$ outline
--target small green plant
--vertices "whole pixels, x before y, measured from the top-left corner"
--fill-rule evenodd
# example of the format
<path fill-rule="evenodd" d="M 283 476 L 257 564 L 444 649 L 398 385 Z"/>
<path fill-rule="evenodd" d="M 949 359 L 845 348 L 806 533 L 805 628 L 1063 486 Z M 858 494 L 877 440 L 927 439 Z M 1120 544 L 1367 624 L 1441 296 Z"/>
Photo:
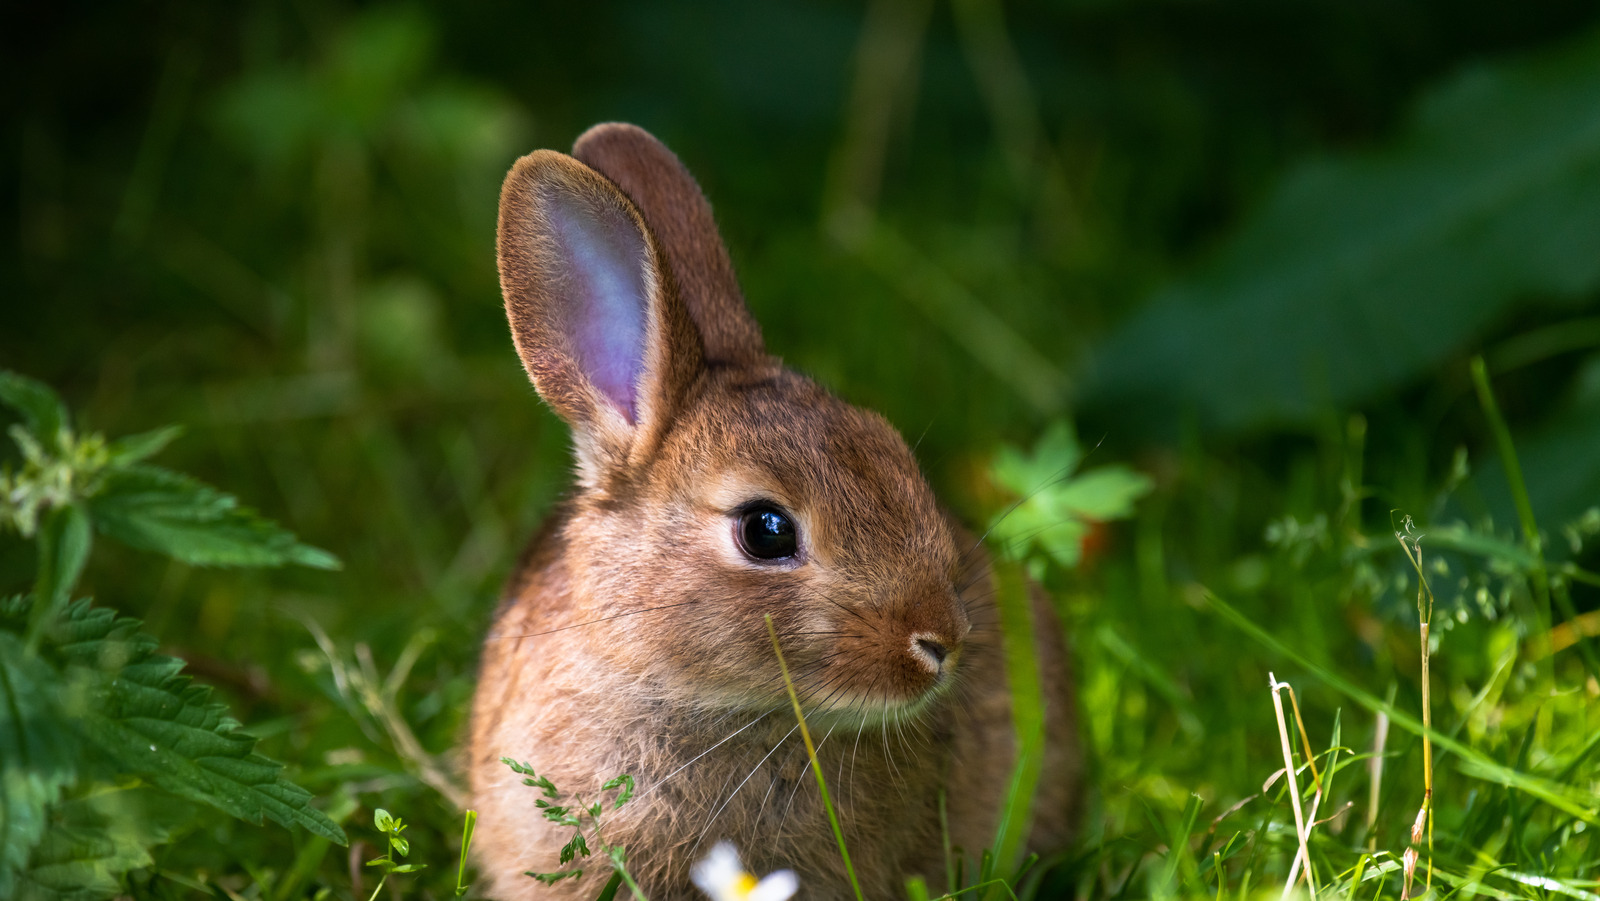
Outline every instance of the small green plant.
<path fill-rule="evenodd" d="M 173 830 L 148 812 L 188 800 L 257 824 L 267 818 L 341 844 L 347 839 L 337 823 L 311 804 L 311 794 L 283 777 L 282 765 L 255 752 L 256 743 L 203 686 L 192 684 L 181 660 L 155 652 L 159 642 L 140 630 L 140 622 L 71 598 L 96 533 L 188 563 L 219 566 L 339 565 L 330 554 L 299 543 L 290 533 L 239 506 L 234 498 L 179 473 L 143 462 L 178 434 L 170 427 L 114 441 L 74 430 L 67 409 L 48 387 L 14 373 L 0 372 L 0 403 L 21 415 L 9 432 L 21 454 L 21 466 L 0 468 L 0 531 L 13 531 L 36 544 L 38 566 L 32 593 L 0 599 L 0 898 L 109 897 L 121 892 L 124 873 L 153 863 L 148 849 L 167 841 Z"/>
<path fill-rule="evenodd" d="M 602 829 L 602 814 L 607 810 L 604 798 L 587 803 L 582 797 L 566 795 L 546 777 L 538 774 L 529 764 L 502 757 L 500 761 L 524 778 L 522 784 L 540 789 L 543 796 L 534 803 L 545 818 L 554 824 L 573 829 L 572 837 L 561 847 L 559 862 L 562 867 L 589 859 L 592 855 L 590 839 L 613 873 L 599 897 L 610 900 L 621 885 L 626 884 L 636 901 L 644 901 L 645 896 L 627 869 L 625 848 L 606 842 Z M 631 775 L 622 773 L 601 785 L 601 792 L 616 792 L 609 810 L 618 810 L 631 800 L 635 792 L 635 781 Z M 529 871 L 525 874 L 548 886 L 568 879 L 577 880 L 585 873 L 582 865 L 549 872 Z"/>
<path fill-rule="evenodd" d="M 465 869 L 473 837 L 477 815 L 477 810 L 467 809 L 464 815 L 462 843 L 455 892 L 456 897 L 464 895 L 468 891 L 469 885 L 465 880 Z"/>
<path fill-rule="evenodd" d="M 995 518 L 988 536 L 1007 558 L 1026 561 L 1031 576 L 1040 581 L 1049 562 L 1070 571 L 1082 561 L 1085 544 L 1098 524 L 1131 516 L 1136 501 L 1151 491 L 1154 483 L 1146 476 L 1118 463 L 1083 471 L 1086 456 L 1070 423 L 1063 420 L 1051 425 L 1028 452 L 1011 446 L 1002 448 L 989 471 L 995 483 L 1019 499 Z"/>
<path fill-rule="evenodd" d="M 380 867 L 383 874 L 367 901 L 374 901 L 390 875 L 396 873 L 411 873 L 426 868 L 425 864 L 398 863 L 396 857 L 403 858 L 408 857 L 410 852 L 410 843 L 402 834 L 406 828 L 401 818 L 395 817 L 383 808 L 377 808 L 374 812 L 374 826 L 387 839 L 387 848 L 383 856 L 366 862 L 367 867 Z"/>

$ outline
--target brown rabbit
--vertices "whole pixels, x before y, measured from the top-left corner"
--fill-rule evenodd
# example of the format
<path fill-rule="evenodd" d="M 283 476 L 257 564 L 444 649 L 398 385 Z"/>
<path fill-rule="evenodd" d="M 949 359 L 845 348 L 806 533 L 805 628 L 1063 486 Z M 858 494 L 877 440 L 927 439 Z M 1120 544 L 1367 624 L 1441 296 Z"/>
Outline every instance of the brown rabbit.
<path fill-rule="evenodd" d="M 678 159 L 651 135 L 631 125 L 605 124 L 580 137 L 571 156 L 543 149 L 519 160 L 505 179 L 499 207 L 499 270 L 513 340 L 538 393 L 573 427 L 578 486 L 529 546 L 485 645 L 472 721 L 469 764 L 473 805 L 481 812 L 474 845 L 490 897 L 505 899 L 592 897 L 601 887 L 594 877 L 544 887 L 523 872 L 558 870 L 558 849 L 572 834 L 540 816 L 539 794 L 499 759 L 525 760 L 563 790 L 594 799 L 603 780 L 627 772 L 637 781 L 635 800 L 603 818 L 604 841 L 625 847 L 629 869 L 653 901 L 698 897 L 689 870 L 720 839 L 731 839 L 755 873 L 787 867 L 799 874 L 802 899 L 844 899 L 852 894 L 782 681 L 764 619 L 770 613 L 796 682 L 852 860 L 867 899 L 901 898 L 906 875 L 945 882 L 939 803 L 945 797 L 952 842 L 971 857 L 991 843 L 1013 762 L 1013 729 L 989 568 L 976 542 L 946 519 L 900 435 L 879 416 L 847 405 L 768 355 L 744 301 L 705 197 Z M 1064 647 L 1050 606 L 1035 599 L 1038 647 L 1048 700 L 1047 747 L 1030 844 L 1051 851 L 1067 839 L 1080 768 Z"/>

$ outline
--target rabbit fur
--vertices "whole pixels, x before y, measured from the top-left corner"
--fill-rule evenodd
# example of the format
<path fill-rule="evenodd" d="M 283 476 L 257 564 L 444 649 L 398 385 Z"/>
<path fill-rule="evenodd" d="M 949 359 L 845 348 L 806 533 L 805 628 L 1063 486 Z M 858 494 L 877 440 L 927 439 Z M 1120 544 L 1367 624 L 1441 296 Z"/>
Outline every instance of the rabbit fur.
<path fill-rule="evenodd" d="M 625 847 L 629 871 L 654 901 L 698 898 L 688 871 L 720 839 L 732 840 L 754 873 L 789 867 L 799 875 L 801 899 L 841 899 L 853 896 L 780 674 L 764 617 L 770 614 L 798 690 L 856 873 L 867 899 L 901 897 L 906 876 L 920 873 L 936 888 L 946 880 L 940 797 L 954 846 L 971 858 L 991 843 L 1014 759 L 1013 732 L 991 573 L 979 543 L 945 517 L 901 436 L 881 417 L 846 404 L 767 354 L 704 196 L 676 155 L 631 124 L 604 124 L 582 135 L 570 156 L 543 149 L 516 161 L 501 190 L 498 247 L 500 278 L 515 347 L 539 394 L 572 426 L 578 483 L 524 554 L 485 643 L 466 759 L 478 822 L 474 847 L 488 896 L 505 899 L 593 897 L 606 875 L 603 861 L 589 862 L 595 875 L 545 886 L 523 874 L 559 870 L 557 853 L 573 831 L 550 824 L 534 805 L 541 796 L 500 760 L 523 760 L 565 792 L 596 801 L 602 781 L 626 772 L 637 782 L 633 801 L 600 817 L 605 843 Z M 1032 610 L 1048 706 L 1046 752 L 1029 843 L 1055 851 L 1069 838 L 1080 768 L 1066 654 L 1054 612 L 1035 592 Z M 752 503 L 780 510 L 792 520 L 799 545 L 791 557 L 762 561 L 743 552 L 737 532 Z"/>

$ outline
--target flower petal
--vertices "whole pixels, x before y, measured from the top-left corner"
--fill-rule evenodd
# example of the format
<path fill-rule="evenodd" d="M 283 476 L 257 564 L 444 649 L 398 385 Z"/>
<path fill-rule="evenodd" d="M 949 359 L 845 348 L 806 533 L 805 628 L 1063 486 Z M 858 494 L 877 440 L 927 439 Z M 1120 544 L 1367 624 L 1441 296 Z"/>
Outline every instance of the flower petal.
<path fill-rule="evenodd" d="M 748 901 L 786 901 L 797 892 L 799 883 L 796 874 L 790 870 L 778 870 L 765 876 L 749 893 L 747 897 Z"/>

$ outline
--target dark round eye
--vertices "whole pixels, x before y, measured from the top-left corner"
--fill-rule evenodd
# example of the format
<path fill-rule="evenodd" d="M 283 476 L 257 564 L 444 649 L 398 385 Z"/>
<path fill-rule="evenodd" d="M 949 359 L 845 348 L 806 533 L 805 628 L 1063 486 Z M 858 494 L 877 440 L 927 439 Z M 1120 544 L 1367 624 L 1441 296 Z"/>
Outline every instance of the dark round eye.
<path fill-rule="evenodd" d="M 788 514 L 771 505 L 761 505 L 749 509 L 742 513 L 737 526 L 738 541 L 742 550 L 751 557 L 762 560 L 775 560 L 794 556 L 798 548 L 797 531 L 794 523 Z"/>

